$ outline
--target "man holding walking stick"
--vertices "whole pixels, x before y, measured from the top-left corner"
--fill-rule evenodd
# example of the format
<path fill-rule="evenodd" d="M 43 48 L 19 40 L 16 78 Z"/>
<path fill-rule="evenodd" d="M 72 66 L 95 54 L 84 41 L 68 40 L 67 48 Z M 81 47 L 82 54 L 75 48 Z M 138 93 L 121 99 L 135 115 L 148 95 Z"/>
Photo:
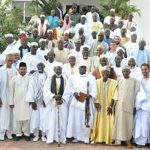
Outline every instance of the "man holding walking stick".
<path fill-rule="evenodd" d="M 50 144 L 54 142 L 54 141 L 58 142 L 58 146 L 60 146 L 60 143 L 66 144 L 66 139 L 65 132 L 66 134 L 67 114 L 67 106 L 66 102 L 62 99 L 62 97 L 64 90 L 65 84 L 65 80 L 63 76 L 62 75 L 62 67 L 60 66 L 56 66 L 54 69 L 55 74 L 51 77 L 48 77 L 48 78 L 45 83 L 44 88 L 44 101 L 47 107 L 46 114 L 47 118 L 45 121 L 45 125 L 47 136 L 47 144 Z"/>

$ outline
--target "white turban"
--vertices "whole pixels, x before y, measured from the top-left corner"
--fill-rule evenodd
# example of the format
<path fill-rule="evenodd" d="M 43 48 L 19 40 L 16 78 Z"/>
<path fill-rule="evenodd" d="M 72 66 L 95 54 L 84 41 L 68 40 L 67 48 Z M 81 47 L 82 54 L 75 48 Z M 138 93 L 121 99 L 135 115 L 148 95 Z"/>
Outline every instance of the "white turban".
<path fill-rule="evenodd" d="M 72 53 L 68 55 L 68 60 L 70 57 L 74 57 L 76 60 L 76 54 Z"/>
<path fill-rule="evenodd" d="M 38 43 L 36 42 L 31 42 L 30 45 L 30 47 L 35 46 L 37 46 L 38 48 Z"/>
<path fill-rule="evenodd" d="M 10 37 L 14 38 L 13 37 L 13 34 L 9 33 L 7 34 L 5 34 L 5 38 Z"/>
<path fill-rule="evenodd" d="M 40 38 L 39 43 L 44 42 L 46 42 L 46 39 L 41 39 Z"/>
<path fill-rule="evenodd" d="M 116 53 L 121 50 L 125 53 L 125 49 L 121 47 L 117 47 L 116 52 Z"/>

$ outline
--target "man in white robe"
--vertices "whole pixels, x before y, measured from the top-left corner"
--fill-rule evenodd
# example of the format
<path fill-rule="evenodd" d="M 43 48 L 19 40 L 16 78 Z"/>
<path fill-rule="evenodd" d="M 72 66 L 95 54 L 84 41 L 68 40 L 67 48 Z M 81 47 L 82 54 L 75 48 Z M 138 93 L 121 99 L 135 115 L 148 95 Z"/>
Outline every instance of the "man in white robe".
<path fill-rule="evenodd" d="M 1 59 L 5 61 L 5 58 L 7 54 L 12 54 L 14 50 L 18 50 L 20 46 L 19 45 L 15 39 L 14 38 L 13 34 L 9 34 L 11 33 L 7 34 L 6 33 L 5 37 L 7 44 L 8 44 L 6 48 L 3 52 L 2 55 L 3 57 L 0 58 Z"/>
<path fill-rule="evenodd" d="M 63 65 L 63 69 L 62 73 L 68 80 L 70 76 L 77 73 L 78 71 L 76 63 L 76 55 L 74 54 L 69 54 L 68 59 L 68 63 L 67 63 Z"/>
<path fill-rule="evenodd" d="M 45 126 L 47 138 L 47 144 L 54 143 L 52 142 L 57 141 L 59 145 L 61 143 L 65 144 L 66 142 L 66 135 L 67 117 L 67 105 L 66 101 L 63 100 L 62 97 L 64 91 L 65 85 L 65 79 L 62 75 L 62 67 L 59 65 L 55 67 L 55 73 L 52 77 L 48 77 L 44 85 L 44 101 L 46 105 L 46 113 Z"/>
<path fill-rule="evenodd" d="M 130 77 L 134 78 L 138 80 L 140 80 L 142 77 L 142 73 L 140 68 L 136 66 L 136 58 L 133 56 L 132 56 L 128 58 L 128 65 L 130 68 L 131 74 L 130 72 Z"/>
<path fill-rule="evenodd" d="M 6 54 L 6 65 L 0 68 L 0 100 L 0 140 L 4 140 L 5 132 L 6 134 L 8 139 L 12 139 L 12 135 L 11 137 L 12 131 L 12 126 L 13 122 L 12 115 L 12 111 L 9 106 L 10 94 L 10 84 L 12 77 L 16 75 L 17 73 L 17 71 L 16 70 L 12 68 L 13 61 L 13 56 L 12 54 L 8 54 L 7 56 Z"/>
<path fill-rule="evenodd" d="M 26 95 L 29 83 L 29 78 L 26 74 L 27 70 L 26 64 L 23 62 L 22 61 L 19 65 L 19 73 L 18 75 L 13 77 L 11 83 L 11 96 L 9 104 L 11 106 L 9 107 L 13 109 L 13 131 L 16 136 L 14 138 L 15 141 L 19 141 L 22 137 L 23 133 L 26 141 L 29 141 L 30 139 L 30 127 L 29 118 L 30 120 L 29 111 L 29 104 L 30 103 L 26 102 Z"/>
<path fill-rule="evenodd" d="M 45 118 L 45 109 L 46 111 L 44 100 L 43 94 L 43 90 L 44 84 L 47 78 L 47 75 L 45 71 L 44 70 L 45 65 L 41 62 L 40 61 L 37 65 L 37 67 L 38 71 L 34 72 L 30 79 L 29 88 L 28 87 L 27 97 L 27 101 L 31 103 L 31 110 L 30 127 L 30 131 L 35 137 L 33 139 L 34 143 L 35 142 L 39 140 L 39 130 L 43 131 L 42 132 L 42 138 L 41 136 L 42 141 L 46 141 L 45 134 L 44 120 Z"/>
<path fill-rule="evenodd" d="M 142 81 L 141 79 L 140 91 L 138 93 L 136 100 L 136 112 L 135 119 L 134 134 L 134 138 L 135 142 L 139 148 L 140 147 L 147 145 L 145 144 L 150 144 L 150 111 L 150 66 L 147 64 L 143 64 L 141 67 L 142 72 L 143 76 Z"/>
<path fill-rule="evenodd" d="M 23 56 L 22 61 L 26 63 L 27 65 L 27 71 L 29 74 L 33 74 L 37 69 L 37 67 L 36 67 L 38 62 L 40 61 L 44 61 L 46 60 L 42 59 L 42 57 L 37 54 L 38 44 L 36 42 L 32 42 L 30 45 L 30 52 L 27 53 Z"/>
<path fill-rule="evenodd" d="M 39 59 L 41 56 L 42 59 L 46 61 L 47 59 L 47 55 L 49 51 L 50 50 L 46 49 L 46 39 L 40 39 L 39 42 L 40 47 L 39 47 L 37 51 L 37 55 L 39 55 Z"/>
<path fill-rule="evenodd" d="M 85 63 L 87 68 L 86 68 L 88 73 L 92 72 L 94 68 L 93 65 L 93 61 L 92 57 L 89 57 L 89 46 L 87 45 L 83 45 L 82 48 L 82 58 L 79 59 L 77 63 L 80 64 L 82 62 L 84 62 Z"/>
<path fill-rule="evenodd" d="M 85 63 L 83 61 L 79 66 L 79 73 L 74 75 L 70 77 L 67 83 L 63 98 L 66 102 L 67 100 L 69 105 L 70 102 L 70 105 L 68 115 L 68 121 L 67 130 L 66 134 L 67 138 L 74 138 L 73 142 L 83 141 L 85 143 L 89 143 L 90 132 L 93 125 L 94 114 L 95 110 L 94 105 L 94 99 L 96 98 L 97 92 L 96 80 L 95 80 L 94 76 L 91 75 L 87 73 L 86 68 L 87 68 Z M 80 100 L 81 93 L 84 93 L 82 98 Z M 88 110 L 85 108 L 89 108 Z"/>
<path fill-rule="evenodd" d="M 54 73 L 54 67 L 58 65 L 58 64 L 62 65 L 63 64 L 55 60 L 55 55 L 54 51 L 50 51 L 47 55 L 48 61 L 45 62 L 45 70 L 47 74 L 47 75 L 51 77 Z"/>

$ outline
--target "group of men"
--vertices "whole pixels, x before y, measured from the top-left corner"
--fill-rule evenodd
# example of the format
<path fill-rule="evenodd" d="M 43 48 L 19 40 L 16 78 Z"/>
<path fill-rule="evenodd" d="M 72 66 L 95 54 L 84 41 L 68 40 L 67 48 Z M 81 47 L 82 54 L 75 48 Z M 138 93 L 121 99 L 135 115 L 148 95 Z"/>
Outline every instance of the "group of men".
<path fill-rule="evenodd" d="M 6 48 L 0 56 L 0 141 L 5 140 L 5 136 L 9 139 L 13 139 L 18 142 L 23 136 L 27 142 L 31 140 L 30 134 L 34 134 L 32 140 L 36 142 L 40 139 L 48 144 L 55 142 L 66 144 L 67 140 L 74 142 L 82 141 L 87 144 L 103 143 L 117 146 L 125 142 L 128 148 L 133 148 L 132 143 L 135 143 L 139 148 L 150 143 L 150 65 L 150 51 L 145 47 L 147 43 L 143 39 L 138 41 L 139 37 L 137 29 L 137 25 L 133 20 L 133 15 L 128 13 L 128 19 L 122 18 L 115 16 L 115 10 L 110 10 L 110 16 L 105 17 L 103 24 L 100 22 L 100 18 L 94 7 L 91 7 L 91 11 L 81 16 L 77 12 L 77 5 L 73 3 L 71 12 L 65 15 L 64 21 L 60 20 L 59 25 L 55 22 L 61 15 L 57 16 L 53 10 L 51 17 L 48 17 L 49 25 L 44 25 L 48 22 L 43 14 L 34 23 L 32 33 L 29 37 L 25 32 L 20 32 L 18 41 L 15 40 L 12 34 L 6 34 L 5 37 L 8 44 Z"/>

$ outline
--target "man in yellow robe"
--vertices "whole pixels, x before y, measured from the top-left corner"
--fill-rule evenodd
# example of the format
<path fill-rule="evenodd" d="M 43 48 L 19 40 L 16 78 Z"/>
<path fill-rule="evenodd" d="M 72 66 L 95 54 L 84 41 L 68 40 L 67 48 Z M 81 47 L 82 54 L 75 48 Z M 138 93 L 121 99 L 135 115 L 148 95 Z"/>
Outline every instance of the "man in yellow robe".
<path fill-rule="evenodd" d="M 112 131 L 114 120 L 114 115 L 113 110 L 115 102 L 116 101 L 117 101 L 118 92 L 117 91 L 117 81 L 114 80 L 109 78 L 110 68 L 111 67 L 106 66 L 104 67 L 102 67 L 102 74 L 103 78 L 97 80 L 97 84 L 98 90 L 97 98 L 95 102 L 95 106 L 97 110 L 94 123 L 93 129 L 91 135 L 91 144 L 94 143 L 101 143 L 103 142 L 107 144 L 111 144 Z"/>

